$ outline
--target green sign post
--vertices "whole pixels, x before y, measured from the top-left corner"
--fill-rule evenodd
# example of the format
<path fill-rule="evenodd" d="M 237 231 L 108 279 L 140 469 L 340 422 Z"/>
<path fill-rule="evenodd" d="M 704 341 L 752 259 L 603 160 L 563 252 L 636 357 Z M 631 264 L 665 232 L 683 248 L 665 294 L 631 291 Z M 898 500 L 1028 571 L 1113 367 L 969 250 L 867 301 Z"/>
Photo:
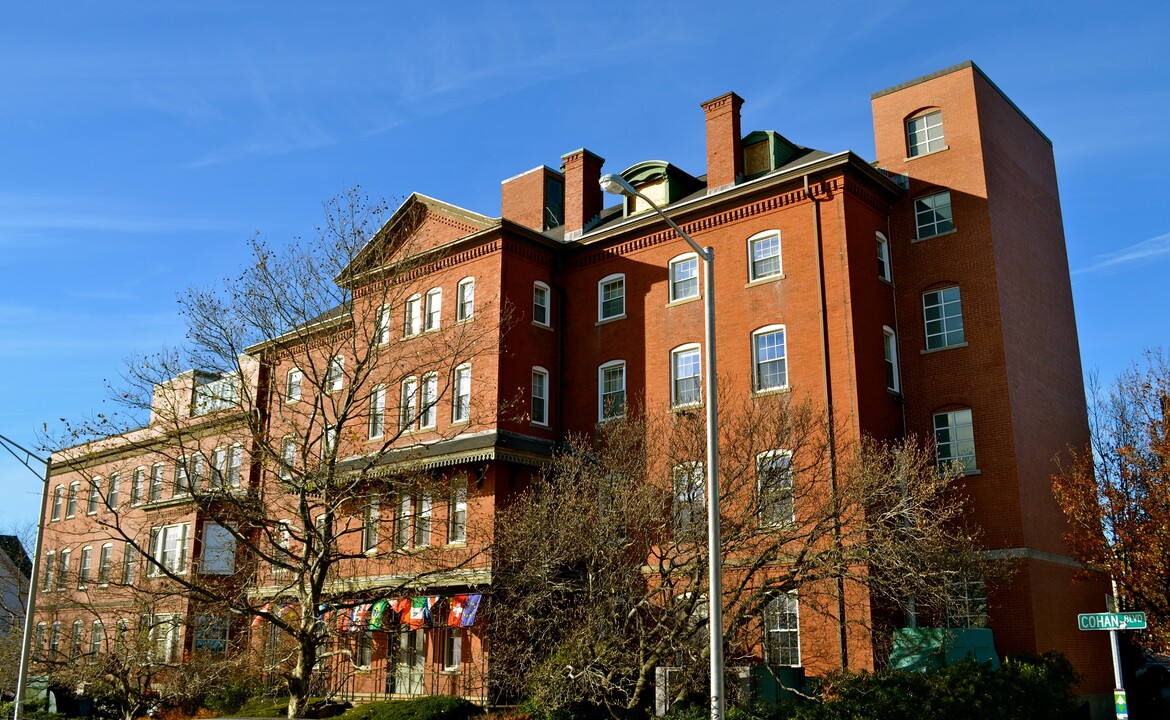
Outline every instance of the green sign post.
<path fill-rule="evenodd" d="M 1122 612 L 1120 613 L 1087 613 L 1078 615 L 1078 626 L 1080 630 L 1142 630 L 1147 628 L 1145 612 Z"/>

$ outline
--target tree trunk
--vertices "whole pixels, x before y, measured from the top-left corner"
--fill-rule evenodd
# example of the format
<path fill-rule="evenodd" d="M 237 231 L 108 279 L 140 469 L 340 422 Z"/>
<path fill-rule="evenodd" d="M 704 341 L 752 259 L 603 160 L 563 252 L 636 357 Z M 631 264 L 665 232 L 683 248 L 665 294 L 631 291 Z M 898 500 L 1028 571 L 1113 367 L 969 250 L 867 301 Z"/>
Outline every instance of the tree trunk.
<path fill-rule="evenodd" d="M 312 672 L 316 662 L 316 646 L 302 641 L 298 650 L 297 664 L 288 678 L 289 699 L 288 718 L 300 718 L 305 716 L 310 690 Z"/>

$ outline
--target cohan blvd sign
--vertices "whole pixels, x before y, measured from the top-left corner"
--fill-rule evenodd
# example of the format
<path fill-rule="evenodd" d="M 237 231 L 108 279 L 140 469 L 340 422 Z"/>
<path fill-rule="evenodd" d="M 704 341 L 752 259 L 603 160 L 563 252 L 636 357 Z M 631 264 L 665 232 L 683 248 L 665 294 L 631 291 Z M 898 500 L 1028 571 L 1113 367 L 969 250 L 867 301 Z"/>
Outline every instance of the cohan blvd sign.
<path fill-rule="evenodd" d="M 1094 630 L 1141 630 L 1147 628 L 1145 612 L 1125 612 L 1123 613 L 1091 613 L 1078 615 L 1078 626 L 1081 631 Z"/>

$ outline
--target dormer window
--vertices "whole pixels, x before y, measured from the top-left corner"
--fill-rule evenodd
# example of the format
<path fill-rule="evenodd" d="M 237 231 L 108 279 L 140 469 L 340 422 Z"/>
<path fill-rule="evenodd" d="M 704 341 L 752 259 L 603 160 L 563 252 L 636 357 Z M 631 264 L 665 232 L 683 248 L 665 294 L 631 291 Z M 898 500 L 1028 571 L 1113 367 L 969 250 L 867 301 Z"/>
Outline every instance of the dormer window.
<path fill-rule="evenodd" d="M 806 149 L 796 145 L 774 131 L 755 131 L 743 137 L 742 150 L 744 161 L 744 175 L 746 179 L 751 179 L 771 172 L 788 163 Z"/>
<path fill-rule="evenodd" d="M 688 197 L 703 188 L 703 183 L 684 171 L 664 161 L 647 161 L 631 166 L 620 175 L 633 187 L 661 208 Z M 629 216 L 641 213 L 651 209 L 644 199 L 634 197 L 623 197 L 624 216 Z"/>

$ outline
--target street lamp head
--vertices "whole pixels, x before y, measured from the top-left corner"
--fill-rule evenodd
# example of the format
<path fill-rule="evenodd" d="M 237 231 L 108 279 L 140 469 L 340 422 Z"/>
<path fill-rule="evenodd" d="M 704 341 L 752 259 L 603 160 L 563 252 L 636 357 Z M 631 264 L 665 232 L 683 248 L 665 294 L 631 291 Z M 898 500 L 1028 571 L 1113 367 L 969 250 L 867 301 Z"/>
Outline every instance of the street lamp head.
<path fill-rule="evenodd" d="M 629 196 L 635 196 L 636 192 L 632 186 L 623 178 L 619 175 L 613 174 L 605 174 L 600 178 L 599 183 L 602 190 L 606 193 Z"/>

